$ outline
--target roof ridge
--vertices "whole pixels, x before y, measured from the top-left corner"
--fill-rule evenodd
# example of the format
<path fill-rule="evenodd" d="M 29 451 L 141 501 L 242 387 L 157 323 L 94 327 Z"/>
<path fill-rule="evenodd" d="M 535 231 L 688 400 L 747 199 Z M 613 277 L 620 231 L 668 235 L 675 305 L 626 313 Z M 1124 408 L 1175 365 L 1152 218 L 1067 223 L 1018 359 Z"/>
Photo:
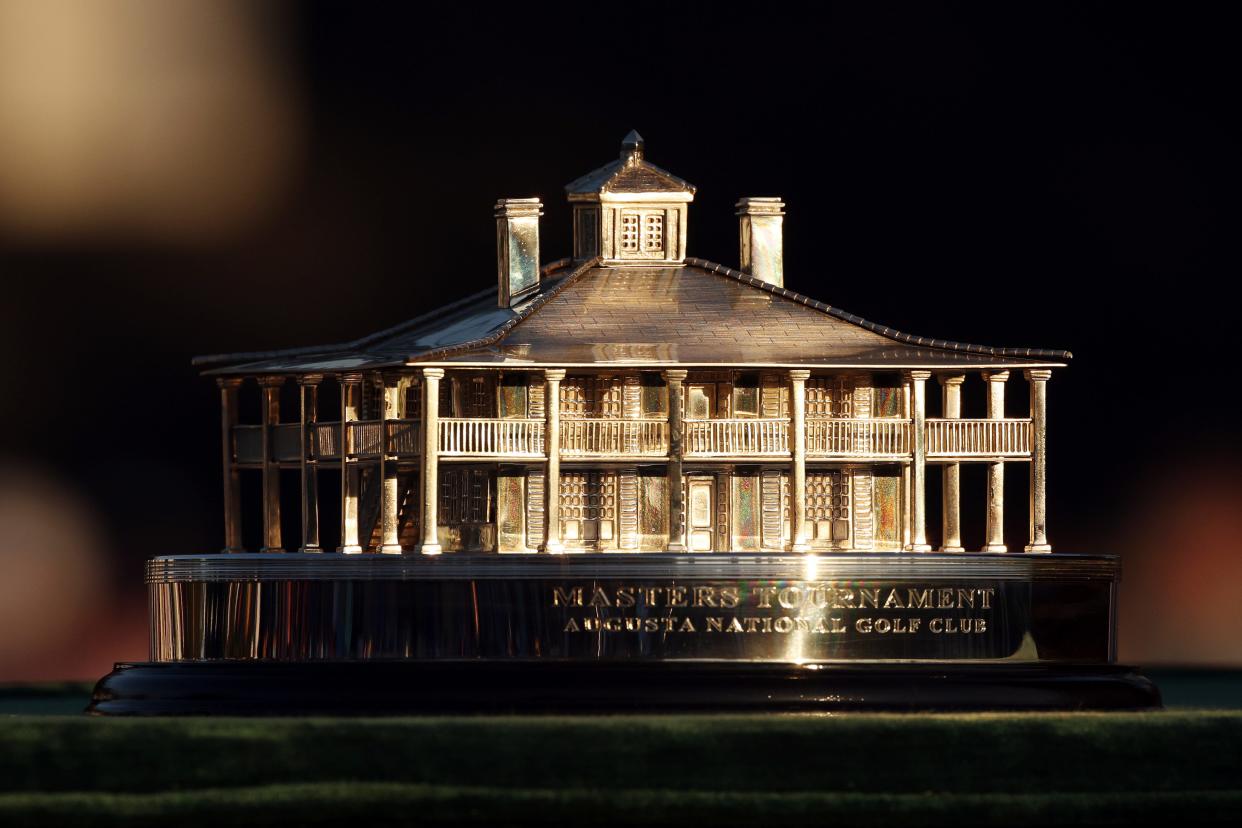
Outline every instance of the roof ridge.
<path fill-rule="evenodd" d="M 693 194 L 697 192 L 697 187 L 685 179 L 651 162 L 644 157 L 639 157 L 631 163 L 624 160 L 612 161 L 576 178 L 563 187 L 568 195 L 609 192 L 609 186 L 624 171 L 631 166 L 636 166 L 669 180 L 675 188 Z M 593 181 L 599 181 L 595 186 L 590 186 Z"/>
<path fill-rule="evenodd" d="M 260 351 L 202 355 L 193 357 L 190 362 L 192 366 L 211 365 L 233 361 L 242 362 L 288 356 L 311 356 L 324 353 L 360 350 L 380 340 L 395 336 L 431 318 L 441 316 L 447 311 L 455 310 L 494 292 L 494 288 L 486 288 L 380 331 L 369 334 L 358 339 L 342 343 Z M 571 264 L 571 258 L 561 258 L 539 268 L 542 275 L 548 275 Z"/>
<path fill-rule="evenodd" d="M 490 346 L 501 339 L 520 323 L 531 316 L 570 285 L 578 280 L 584 273 L 597 266 L 603 261 L 602 257 L 597 256 L 581 263 L 568 274 L 552 289 L 540 295 L 526 307 L 495 330 L 485 336 L 454 345 L 432 350 L 419 354 L 410 356 L 406 359 L 424 361 L 478 348 Z M 560 260 L 566 262 L 570 260 Z"/>
<path fill-rule="evenodd" d="M 995 356 L 1072 359 L 1072 353 L 1067 350 L 987 346 L 926 337 L 907 334 L 887 326 L 883 326 L 783 287 L 775 285 L 738 270 L 706 260 L 688 256 L 684 263 L 766 291 L 825 313 L 901 343 L 947 350 Z"/>

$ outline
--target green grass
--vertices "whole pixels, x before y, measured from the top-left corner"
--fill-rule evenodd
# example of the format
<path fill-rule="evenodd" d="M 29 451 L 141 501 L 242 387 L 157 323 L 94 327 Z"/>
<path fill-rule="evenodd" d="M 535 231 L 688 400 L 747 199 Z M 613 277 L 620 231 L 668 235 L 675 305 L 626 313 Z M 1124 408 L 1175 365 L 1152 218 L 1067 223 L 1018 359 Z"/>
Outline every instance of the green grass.
<path fill-rule="evenodd" d="M 307 824 L 506 824 L 582 822 L 697 825 L 847 823 L 863 825 L 1121 823 L 1161 817 L 1173 821 L 1230 821 L 1242 814 L 1242 712 L 1185 711 L 1141 714 L 805 715 L 327 719 L 108 719 L 46 716 L 0 718 L 0 824 L 269 824 L 283 820 Z"/>
<path fill-rule="evenodd" d="M 1163 793 L 1014 795 L 992 794 L 794 792 L 712 792 L 647 789 L 618 793 L 605 790 L 524 789 L 361 782 L 338 782 L 136 794 L 100 794 L 96 793 L 0 795 L 0 821 L 6 824 L 110 825 L 227 824 L 231 826 L 287 824 L 337 824 L 362 821 L 369 825 L 444 824 L 557 824 L 732 825 L 815 824 L 908 825 L 1079 824 L 1128 825 L 1159 820 L 1182 825 L 1205 814 L 1237 814 L 1242 798 L 1237 792 L 1203 791 Z"/>
<path fill-rule="evenodd" d="M 373 719 L 95 719 L 77 715 L 89 694 L 89 684 L 0 686 L 0 729 L 0 826 L 65 825 L 476 824 L 659 824 L 688 826 L 804 824 L 904 825 L 1009 825 L 1231 822 L 1242 816 L 1242 712 L 1195 710 L 1142 714 L 847 715 L 403 718 Z M 1236 672 L 1167 671 L 1156 677 L 1170 706 L 1238 707 L 1240 684 Z"/>

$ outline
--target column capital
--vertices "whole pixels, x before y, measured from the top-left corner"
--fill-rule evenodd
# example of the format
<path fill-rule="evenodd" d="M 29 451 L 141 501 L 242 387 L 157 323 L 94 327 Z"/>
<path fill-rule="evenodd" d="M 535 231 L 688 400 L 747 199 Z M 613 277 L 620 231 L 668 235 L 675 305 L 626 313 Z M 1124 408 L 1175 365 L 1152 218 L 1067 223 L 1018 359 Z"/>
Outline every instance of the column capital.
<path fill-rule="evenodd" d="M 445 372 L 444 368 L 432 367 L 421 368 L 423 377 L 431 379 L 439 379 L 445 377 Z"/>
<path fill-rule="evenodd" d="M 216 379 L 217 385 L 221 388 L 236 388 L 242 385 L 245 379 L 241 377 L 219 377 Z"/>
<path fill-rule="evenodd" d="M 545 380 L 552 381 L 561 381 L 565 379 L 567 371 L 563 368 L 548 368 L 544 370 Z"/>
<path fill-rule="evenodd" d="M 982 372 L 982 376 L 985 381 L 991 383 L 1001 383 L 1005 382 L 1009 379 L 1010 371 L 1007 369 L 1003 370 L 986 370 Z"/>
<path fill-rule="evenodd" d="M 667 369 L 662 372 L 663 377 L 670 382 L 680 382 L 685 380 L 688 375 L 688 371 L 685 369 Z"/>
<path fill-rule="evenodd" d="M 398 385 L 405 375 L 397 371 L 390 370 L 382 372 L 381 373 L 383 384 L 387 387 L 397 387 Z"/>
<path fill-rule="evenodd" d="M 258 384 L 262 387 L 266 388 L 281 387 L 286 383 L 287 377 L 283 375 L 264 375 L 257 378 Z"/>
<path fill-rule="evenodd" d="M 931 371 L 927 370 L 907 370 L 902 373 L 907 380 L 918 381 L 925 381 L 931 378 Z"/>
<path fill-rule="evenodd" d="M 1023 372 L 1025 378 L 1031 382 L 1045 382 L 1051 379 L 1052 373 L 1051 369 L 1025 369 Z"/>
<path fill-rule="evenodd" d="M 963 384 L 965 380 L 965 374 L 938 374 L 938 382 L 943 386 L 959 386 Z"/>
<path fill-rule="evenodd" d="M 790 369 L 788 375 L 791 380 L 804 382 L 809 379 L 811 373 L 809 369 Z"/>
<path fill-rule="evenodd" d="M 296 379 L 299 386 L 316 386 L 322 383 L 324 376 L 323 374 L 316 373 L 314 374 L 309 374 L 299 375 Z"/>
<path fill-rule="evenodd" d="M 363 374 L 360 372 L 347 372 L 339 375 L 339 382 L 342 384 L 360 384 L 363 380 Z"/>

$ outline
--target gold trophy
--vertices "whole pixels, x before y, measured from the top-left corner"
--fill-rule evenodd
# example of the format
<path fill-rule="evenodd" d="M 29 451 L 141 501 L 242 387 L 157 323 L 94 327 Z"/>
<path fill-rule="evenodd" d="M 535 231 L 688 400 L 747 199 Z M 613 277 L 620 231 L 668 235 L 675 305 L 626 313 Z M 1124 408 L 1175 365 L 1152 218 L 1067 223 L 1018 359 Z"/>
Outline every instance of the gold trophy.
<path fill-rule="evenodd" d="M 221 389 L 225 546 L 221 553 L 156 558 L 147 567 L 151 625 L 150 662 L 120 665 L 97 686 L 91 710 L 103 714 L 583 710 L 1094 709 L 1158 707 L 1160 696 L 1146 677 L 1115 663 L 1116 557 L 1052 552 L 1046 529 L 1047 390 L 1052 374 L 1071 358 L 1067 351 L 984 346 L 900 333 L 784 287 L 782 200 L 753 196 L 738 200 L 740 264 L 737 269 L 686 255 L 687 228 L 695 187 L 647 161 L 642 139 L 631 131 L 617 159 L 566 186 L 573 215 L 573 257 L 540 266 L 540 200 L 503 198 L 496 205 L 498 286 L 362 339 L 340 345 L 204 357 L 195 360 Z M 1003 534 L 1006 477 L 1029 477 L 1029 535 L 1018 544 Z M 962 465 L 985 465 L 986 487 L 964 493 L 987 509 L 983 536 L 964 539 L 960 514 Z M 1006 417 L 1004 396 L 1013 384 L 1025 385 L 1030 416 Z M 964 412 L 960 393 L 967 382 L 986 385 L 986 410 Z M 260 520 L 257 549 L 243 548 L 243 514 Z M 282 486 L 299 486 L 300 514 L 282 512 Z M 927 476 L 940 476 L 943 499 L 928 503 Z"/>

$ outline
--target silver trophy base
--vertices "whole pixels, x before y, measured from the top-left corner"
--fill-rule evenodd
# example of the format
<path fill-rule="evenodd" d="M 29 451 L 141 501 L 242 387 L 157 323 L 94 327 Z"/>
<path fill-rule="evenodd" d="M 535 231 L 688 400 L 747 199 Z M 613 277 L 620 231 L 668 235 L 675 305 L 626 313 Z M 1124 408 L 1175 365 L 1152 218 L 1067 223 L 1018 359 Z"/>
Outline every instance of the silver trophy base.
<path fill-rule="evenodd" d="M 1140 709 L 1160 706 L 1159 692 L 1132 669 L 1113 664 L 1117 559 L 1082 555 L 906 554 L 758 555 L 733 554 L 469 555 L 422 556 L 241 554 L 158 558 L 148 565 L 152 626 L 152 661 L 121 666 L 99 683 L 90 711 L 101 714 L 259 713 L 356 713 L 693 710 Z"/>

